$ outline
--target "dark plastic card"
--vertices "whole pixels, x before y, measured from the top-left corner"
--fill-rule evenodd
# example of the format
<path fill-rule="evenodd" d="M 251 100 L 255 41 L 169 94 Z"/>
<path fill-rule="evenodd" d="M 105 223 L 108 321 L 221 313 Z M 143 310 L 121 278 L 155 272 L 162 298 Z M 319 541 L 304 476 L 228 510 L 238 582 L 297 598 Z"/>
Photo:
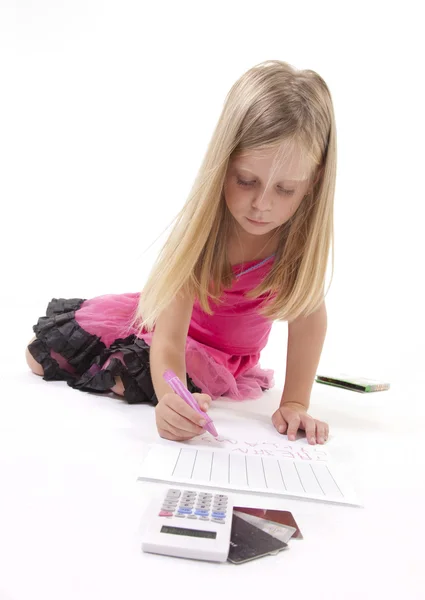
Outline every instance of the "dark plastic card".
<path fill-rule="evenodd" d="M 298 539 L 303 539 L 301 532 L 291 512 L 278 510 L 264 509 L 240 507 L 234 507 L 234 510 L 258 517 L 284 525 L 289 527 L 293 527 L 296 531 L 293 535 L 293 538 Z"/>
<path fill-rule="evenodd" d="M 251 524 L 233 514 L 231 537 L 228 560 L 235 564 L 239 564 L 259 558 L 267 555 L 276 553 L 287 548 L 287 544 L 275 538 Z"/>

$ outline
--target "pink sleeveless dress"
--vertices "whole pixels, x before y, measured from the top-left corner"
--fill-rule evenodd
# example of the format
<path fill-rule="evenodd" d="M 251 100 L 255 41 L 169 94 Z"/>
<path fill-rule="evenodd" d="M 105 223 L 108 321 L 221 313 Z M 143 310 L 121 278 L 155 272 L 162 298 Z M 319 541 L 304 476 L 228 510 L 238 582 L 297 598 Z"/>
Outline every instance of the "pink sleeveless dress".
<path fill-rule="evenodd" d="M 153 334 L 145 331 L 138 337 L 134 328 L 130 325 L 138 305 L 140 293 L 130 293 L 115 295 L 106 295 L 88 300 L 74 299 L 70 300 L 54 299 L 49 305 L 46 316 L 41 318 L 34 328 L 37 338 L 29 348 L 34 357 L 43 365 L 46 379 L 66 379 L 70 386 L 90 391 L 108 391 L 114 384 L 114 375 L 120 375 L 130 388 L 143 381 L 139 387 L 146 387 L 142 376 L 149 367 L 148 354 Z M 224 291 L 220 303 L 212 304 L 213 314 L 208 316 L 196 301 L 194 305 L 186 345 L 186 366 L 193 392 L 201 390 L 214 398 L 224 396 L 237 400 L 259 397 L 266 390 L 274 385 L 272 370 L 263 370 L 259 364 L 261 350 L 265 347 L 273 322 L 260 314 L 259 310 L 264 298 L 249 298 L 245 295 L 260 283 L 268 273 L 274 261 L 272 256 L 260 261 L 254 261 L 233 267 L 235 278 L 230 288 Z M 137 395 L 130 390 L 127 395 L 130 402 L 138 402 Z M 150 386 L 147 396 L 154 393 Z"/>

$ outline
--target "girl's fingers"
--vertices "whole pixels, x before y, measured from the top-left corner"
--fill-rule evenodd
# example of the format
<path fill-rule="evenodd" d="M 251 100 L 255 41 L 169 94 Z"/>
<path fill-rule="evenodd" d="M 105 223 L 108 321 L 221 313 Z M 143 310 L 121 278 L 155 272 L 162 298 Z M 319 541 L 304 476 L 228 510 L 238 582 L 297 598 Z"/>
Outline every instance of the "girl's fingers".
<path fill-rule="evenodd" d="M 279 409 L 272 416 L 272 422 L 277 431 L 281 433 L 287 433 L 288 440 L 293 441 L 296 439 L 296 434 L 300 428 L 305 430 L 305 434 L 308 442 L 313 445 L 317 443 L 324 444 L 327 440 L 329 436 L 329 427 L 327 423 L 316 420 L 305 412 L 300 414 L 291 410 L 284 413 L 285 417 Z"/>
<path fill-rule="evenodd" d="M 161 411 L 161 417 L 165 423 L 180 431 L 182 431 L 193 436 L 198 435 L 203 432 L 203 428 L 180 414 L 170 407 L 164 404 Z"/>
<path fill-rule="evenodd" d="M 193 395 L 201 409 L 205 412 L 209 410 L 212 400 L 210 396 L 206 394 L 200 393 L 194 393 Z"/>
<path fill-rule="evenodd" d="M 283 434 L 286 432 L 287 428 L 287 423 L 281 414 L 279 410 L 272 415 L 272 422 L 274 426 L 279 433 Z"/>
<path fill-rule="evenodd" d="M 300 425 L 301 424 L 301 420 L 298 414 L 294 414 L 290 420 L 289 419 L 287 430 L 287 435 L 289 440 L 294 441 Z"/>
<path fill-rule="evenodd" d="M 316 436 L 318 444 L 322 444 L 326 441 L 327 437 L 327 424 L 323 422 L 319 421 L 316 421 Z"/>
<path fill-rule="evenodd" d="M 306 414 L 302 418 L 302 424 L 304 428 L 308 442 L 313 445 L 316 443 L 316 422 L 313 418 Z"/>
<path fill-rule="evenodd" d="M 192 408 L 181 398 L 175 394 L 171 394 L 163 397 L 161 401 L 163 405 L 182 417 L 183 417 L 197 426 L 202 427 L 205 423 L 205 419 L 197 411 Z"/>
<path fill-rule="evenodd" d="M 326 422 L 325 424 L 325 443 L 328 440 L 329 436 L 329 426 Z"/>
<path fill-rule="evenodd" d="M 158 429 L 159 436 L 163 438 L 174 441 L 185 441 L 193 438 L 195 436 L 180 431 L 169 426 L 169 429 Z"/>
<path fill-rule="evenodd" d="M 196 434 L 180 429 L 167 422 L 163 419 L 161 414 L 157 414 L 156 424 L 159 435 L 163 438 L 175 441 L 182 441 L 192 439 Z"/>

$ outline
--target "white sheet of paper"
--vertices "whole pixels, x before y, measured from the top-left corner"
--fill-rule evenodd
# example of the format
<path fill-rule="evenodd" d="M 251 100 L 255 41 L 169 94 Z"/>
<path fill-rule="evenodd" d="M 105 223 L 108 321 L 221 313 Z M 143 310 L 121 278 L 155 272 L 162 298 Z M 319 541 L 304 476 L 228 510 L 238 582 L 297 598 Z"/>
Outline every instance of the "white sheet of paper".
<path fill-rule="evenodd" d="M 180 444 L 173 442 L 152 445 L 141 469 L 140 479 L 228 489 L 245 492 L 274 494 L 343 504 L 360 505 L 353 491 L 343 480 L 329 460 L 328 454 L 320 456 L 316 455 L 319 450 L 310 449 L 307 457 L 305 451 L 295 457 L 293 450 L 289 450 L 290 444 L 285 444 L 286 449 L 280 449 L 284 454 L 277 452 L 272 455 L 237 451 L 244 445 L 239 442 L 234 445 L 233 451 L 223 450 L 216 445 L 210 448 L 196 447 L 189 444 Z"/>

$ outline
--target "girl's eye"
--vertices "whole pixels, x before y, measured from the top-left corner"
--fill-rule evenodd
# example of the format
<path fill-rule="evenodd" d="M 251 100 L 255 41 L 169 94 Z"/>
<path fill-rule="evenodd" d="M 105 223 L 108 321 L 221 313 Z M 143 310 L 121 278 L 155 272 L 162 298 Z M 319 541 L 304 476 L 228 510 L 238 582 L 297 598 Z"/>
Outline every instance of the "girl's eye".
<path fill-rule="evenodd" d="M 247 187 L 254 185 L 257 182 L 253 181 L 245 181 L 239 178 L 237 178 L 237 183 L 242 186 Z M 295 192 L 295 190 L 286 190 L 283 188 L 279 188 L 280 191 L 287 195 L 293 195 Z"/>
<path fill-rule="evenodd" d="M 246 186 L 250 186 L 254 184 L 256 182 L 254 181 L 245 181 L 238 178 L 237 177 L 237 182 L 239 185 Z"/>

